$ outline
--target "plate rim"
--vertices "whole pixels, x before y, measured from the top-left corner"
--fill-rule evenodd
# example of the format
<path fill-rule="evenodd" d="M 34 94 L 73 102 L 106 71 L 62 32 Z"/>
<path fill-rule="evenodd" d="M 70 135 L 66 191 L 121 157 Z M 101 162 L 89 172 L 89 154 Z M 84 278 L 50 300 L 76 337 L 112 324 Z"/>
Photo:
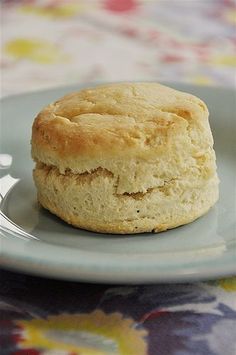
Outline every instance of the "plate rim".
<path fill-rule="evenodd" d="M 58 257 L 50 259 L 44 255 L 38 254 L 37 241 L 26 242 L 31 244 L 31 252 L 34 251 L 31 256 L 23 254 L 19 256 L 19 250 L 14 253 L 14 247 L 2 252 L 0 259 L 0 264 L 4 267 L 23 272 L 35 275 L 51 277 L 76 281 L 81 281 L 105 283 L 121 283 L 125 284 L 136 283 L 176 283 L 190 281 L 198 281 L 236 275 L 236 265 L 235 250 L 231 249 L 231 253 L 227 253 L 228 257 L 230 255 L 231 259 L 220 258 L 221 263 L 217 262 L 217 257 L 208 261 L 210 266 L 206 272 L 206 262 L 203 266 L 205 273 L 200 272 L 198 259 L 191 267 L 187 262 L 187 267 L 183 264 L 176 269 L 172 266 L 168 271 L 164 264 L 164 268 L 157 262 L 146 264 L 141 273 L 133 273 L 135 270 L 130 270 L 130 266 L 136 270 L 136 263 L 130 264 L 126 270 L 127 265 L 121 269 L 120 264 L 120 260 L 116 261 L 116 270 L 114 267 L 114 257 L 111 270 L 107 264 L 105 259 L 103 259 L 103 265 L 95 263 L 91 266 L 89 261 L 86 266 L 84 260 L 81 259 L 80 262 L 74 263 L 74 258 L 71 258 L 72 262 L 68 262 L 59 263 Z M 56 246 L 57 251 L 60 249 L 71 251 L 71 249 L 63 246 Z M 47 248 L 55 251 L 55 245 L 47 244 Z M 93 253 L 82 251 L 82 256 L 86 258 L 88 254 Z M 12 247 L 13 239 L 8 244 Z M 45 243 L 39 242 L 43 248 Z M 99 258 L 104 258 L 101 253 Z M 26 247 L 23 244 L 21 250 Z M 36 246 L 32 251 L 32 245 Z M 78 254 L 77 249 L 74 253 Z M 221 267 L 223 262 L 224 268 Z M 125 271 L 125 279 L 123 276 Z"/>

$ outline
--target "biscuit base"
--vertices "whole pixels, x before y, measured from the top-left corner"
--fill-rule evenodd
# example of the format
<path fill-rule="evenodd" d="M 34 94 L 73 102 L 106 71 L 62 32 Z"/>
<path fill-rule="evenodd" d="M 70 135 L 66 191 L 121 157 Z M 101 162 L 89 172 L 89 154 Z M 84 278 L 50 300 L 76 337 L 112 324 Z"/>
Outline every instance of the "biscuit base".
<path fill-rule="evenodd" d="M 43 207 L 75 227 L 95 232 L 117 234 L 132 234 L 149 232 L 156 233 L 177 227 L 191 222 L 203 215 L 214 205 L 218 198 L 218 179 L 216 175 L 206 181 L 200 181 L 198 186 L 185 187 L 185 180 L 175 180 L 170 182 L 164 186 L 153 189 L 144 194 L 117 194 L 114 180 L 112 176 L 101 170 L 94 174 L 88 174 L 84 176 L 71 174 L 66 175 L 60 174 L 56 168 L 41 167 L 34 170 L 34 178 L 38 191 L 38 201 Z"/>
<path fill-rule="evenodd" d="M 65 222 L 73 226 L 73 227 L 93 232 L 107 234 L 129 234 L 152 233 L 158 233 L 162 232 L 179 227 L 183 225 L 191 223 L 205 214 L 209 211 L 211 207 L 209 207 L 204 211 L 200 214 L 191 217 L 191 219 L 187 217 L 181 221 L 175 222 L 168 224 L 156 224 L 156 222 L 151 219 L 146 218 L 146 221 L 142 221 L 142 226 L 139 220 L 108 223 L 108 222 L 102 224 L 96 221 L 91 221 L 82 219 L 78 216 L 75 217 L 66 215 L 63 211 L 56 208 L 50 204 L 50 202 L 43 198 L 38 196 L 38 202 L 41 206 L 61 219 Z"/>

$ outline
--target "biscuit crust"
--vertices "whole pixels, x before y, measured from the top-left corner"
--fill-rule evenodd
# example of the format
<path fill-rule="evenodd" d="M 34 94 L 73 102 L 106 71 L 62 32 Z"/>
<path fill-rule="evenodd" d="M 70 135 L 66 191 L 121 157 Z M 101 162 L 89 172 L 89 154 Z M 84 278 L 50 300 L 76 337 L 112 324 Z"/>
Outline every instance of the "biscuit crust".
<path fill-rule="evenodd" d="M 121 83 L 100 86 L 70 94 L 43 109 L 35 119 L 32 130 L 32 156 L 36 163 L 34 178 L 38 192 L 39 202 L 46 208 L 74 226 L 105 233 L 126 233 L 157 232 L 188 223 L 205 213 L 214 205 L 218 198 L 218 182 L 212 136 L 208 120 L 208 111 L 206 105 L 199 99 L 189 94 L 183 93 L 156 83 Z"/>

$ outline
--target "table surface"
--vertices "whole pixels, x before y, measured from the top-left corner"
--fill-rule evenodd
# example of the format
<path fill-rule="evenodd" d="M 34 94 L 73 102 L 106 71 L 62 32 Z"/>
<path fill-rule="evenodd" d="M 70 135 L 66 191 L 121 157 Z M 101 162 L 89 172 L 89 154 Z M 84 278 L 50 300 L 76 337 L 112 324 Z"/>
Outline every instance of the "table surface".
<path fill-rule="evenodd" d="M 235 86 L 236 8 L 234 0 L 178 0 L 138 1 L 132 0 L 76 1 L 34 0 L 16 1 L 2 1 L 2 47 L 1 70 L 2 96 L 67 84 L 100 81 L 148 80 L 186 82 L 207 85 Z M 214 281 L 182 284 L 137 286 L 97 285 L 68 282 L 38 278 L 1 270 L 0 275 L 0 355 L 7 355 L 76 355 L 130 355 L 157 354 L 232 355 L 236 354 L 236 278 L 221 279 Z"/>

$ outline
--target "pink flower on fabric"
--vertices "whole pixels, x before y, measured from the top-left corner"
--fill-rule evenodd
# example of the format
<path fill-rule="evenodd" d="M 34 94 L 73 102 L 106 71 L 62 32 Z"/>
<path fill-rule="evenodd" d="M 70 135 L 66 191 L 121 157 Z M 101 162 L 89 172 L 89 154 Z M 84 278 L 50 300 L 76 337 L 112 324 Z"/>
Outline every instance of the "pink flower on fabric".
<path fill-rule="evenodd" d="M 106 9 L 113 12 L 128 12 L 136 10 L 138 3 L 137 5 L 137 1 L 133 0 L 105 0 L 104 3 L 104 5 L 105 9 Z"/>

